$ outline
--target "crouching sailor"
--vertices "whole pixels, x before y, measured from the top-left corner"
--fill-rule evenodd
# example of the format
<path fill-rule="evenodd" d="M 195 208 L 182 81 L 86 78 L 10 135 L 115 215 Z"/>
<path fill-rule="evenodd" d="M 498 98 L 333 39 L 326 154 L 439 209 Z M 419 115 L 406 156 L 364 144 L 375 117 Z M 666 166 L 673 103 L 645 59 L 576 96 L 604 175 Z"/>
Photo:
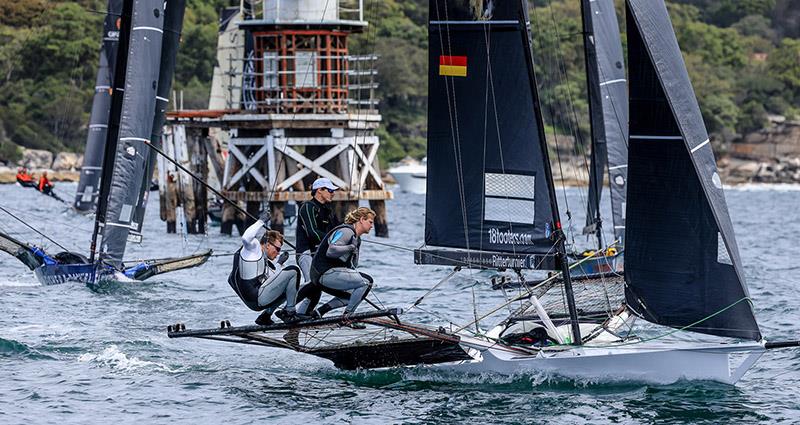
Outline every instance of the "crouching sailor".
<path fill-rule="evenodd" d="M 266 224 L 270 215 L 266 211 L 256 222 L 247 229 L 242 236 L 243 246 L 234 255 L 232 271 L 228 278 L 228 282 L 247 307 L 255 311 L 263 311 L 255 322 L 260 325 L 269 325 L 274 323 L 271 317 L 276 308 L 285 301 L 284 310 L 275 313 L 284 322 L 296 321 L 300 318 L 295 314 L 295 302 L 300 281 L 300 269 L 296 266 L 283 267 L 283 263 L 288 259 L 288 253 L 284 253 L 275 261 L 279 254 L 283 244 L 283 236 L 277 231 L 267 231 Z"/>
<path fill-rule="evenodd" d="M 326 234 L 314 256 L 311 267 L 311 283 L 303 287 L 299 296 L 301 300 L 306 298 L 310 299 L 309 311 L 316 306 L 322 291 L 336 297 L 317 310 L 313 315 L 319 317 L 334 309 L 346 307 L 344 313 L 345 318 L 353 314 L 360 303 L 367 296 L 372 285 L 372 278 L 357 271 L 360 244 L 362 235 L 367 233 L 372 229 L 375 216 L 375 212 L 368 208 L 360 207 L 348 214 L 345 219 L 345 223 L 334 228 Z"/>

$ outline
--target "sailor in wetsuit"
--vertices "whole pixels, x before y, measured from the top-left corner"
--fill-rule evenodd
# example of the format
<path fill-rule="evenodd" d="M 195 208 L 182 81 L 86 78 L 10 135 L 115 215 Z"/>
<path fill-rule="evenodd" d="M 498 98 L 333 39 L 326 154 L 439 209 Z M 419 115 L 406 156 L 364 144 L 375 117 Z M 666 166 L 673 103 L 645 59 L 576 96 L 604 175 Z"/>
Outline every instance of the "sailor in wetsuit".
<path fill-rule="evenodd" d="M 300 282 L 300 269 L 292 265 L 284 267 L 283 263 L 289 258 L 286 252 L 275 262 L 283 245 L 283 237 L 278 231 L 267 231 L 265 222 L 269 220 L 269 215 L 266 211 L 254 224 L 247 228 L 242 237 L 243 247 L 234 254 L 233 267 L 228 282 L 247 307 L 255 311 L 264 311 L 255 321 L 260 325 L 269 325 L 274 323 L 271 317 L 276 308 L 285 300 L 285 308 L 275 313 L 284 323 L 300 320 L 295 311 L 295 301 Z"/>
<path fill-rule="evenodd" d="M 320 317 L 332 310 L 346 306 L 344 313 L 345 318 L 353 314 L 360 303 L 367 296 L 372 284 L 372 278 L 357 271 L 361 235 L 368 233 L 372 229 L 375 216 L 375 212 L 368 208 L 361 207 L 350 212 L 347 216 L 344 223 L 334 228 L 326 235 L 314 256 L 311 268 L 311 284 L 304 286 L 298 296 L 299 301 L 308 298 L 310 301 L 308 309 L 312 310 L 318 302 L 322 291 L 336 297 L 315 311 L 313 316 Z"/>
<path fill-rule="evenodd" d="M 308 282 L 310 278 L 310 270 L 313 256 L 325 235 L 339 223 L 332 211 L 328 206 L 338 188 L 327 178 L 317 178 L 312 185 L 312 199 L 303 203 L 298 209 L 298 220 L 296 230 L 296 247 L 297 263 L 303 274 L 304 281 Z"/>

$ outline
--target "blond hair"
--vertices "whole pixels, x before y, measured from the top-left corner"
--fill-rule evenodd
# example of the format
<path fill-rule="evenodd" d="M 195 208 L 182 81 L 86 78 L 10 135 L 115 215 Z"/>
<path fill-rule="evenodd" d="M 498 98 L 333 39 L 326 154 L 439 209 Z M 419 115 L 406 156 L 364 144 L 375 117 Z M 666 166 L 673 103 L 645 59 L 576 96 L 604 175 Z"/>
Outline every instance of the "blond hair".
<path fill-rule="evenodd" d="M 284 237 L 280 232 L 273 230 L 268 230 L 262 237 L 260 241 L 261 244 L 272 243 L 280 242 L 283 243 Z"/>
<path fill-rule="evenodd" d="M 361 207 L 349 212 L 346 216 L 344 220 L 346 224 L 353 224 L 357 222 L 363 218 L 370 218 L 374 219 L 376 217 L 376 213 L 372 209 L 365 207 Z"/>

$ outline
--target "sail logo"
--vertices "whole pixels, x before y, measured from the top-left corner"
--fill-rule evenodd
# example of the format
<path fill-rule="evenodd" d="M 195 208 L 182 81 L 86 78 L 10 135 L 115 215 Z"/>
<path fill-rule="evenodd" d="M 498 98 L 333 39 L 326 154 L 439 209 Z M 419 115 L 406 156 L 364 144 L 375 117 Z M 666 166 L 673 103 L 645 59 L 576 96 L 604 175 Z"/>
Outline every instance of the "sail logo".
<path fill-rule="evenodd" d="M 496 228 L 490 228 L 488 231 L 489 242 L 492 244 L 503 245 L 534 245 L 533 235 L 526 233 L 519 233 L 511 231 L 502 231 Z"/>
<path fill-rule="evenodd" d="M 447 56 L 443 55 L 439 57 L 439 76 L 463 77 L 467 76 L 467 56 Z"/>

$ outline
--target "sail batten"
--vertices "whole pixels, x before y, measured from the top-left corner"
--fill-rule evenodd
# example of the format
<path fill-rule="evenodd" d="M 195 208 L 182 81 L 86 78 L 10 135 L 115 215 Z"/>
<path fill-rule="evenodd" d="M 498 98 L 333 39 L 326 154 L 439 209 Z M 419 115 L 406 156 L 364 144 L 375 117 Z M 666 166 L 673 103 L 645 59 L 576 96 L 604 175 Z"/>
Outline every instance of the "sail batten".
<path fill-rule="evenodd" d="M 468 0 L 431 0 L 429 15 L 429 63 L 428 162 L 425 243 L 431 249 L 416 253 L 416 262 L 424 264 L 448 264 L 467 263 L 490 267 L 494 264 L 510 264 L 528 268 L 552 268 L 554 263 L 541 257 L 554 256 L 555 213 L 549 186 L 550 179 L 537 96 L 526 51 L 529 47 L 529 23 L 523 1 L 488 2 L 476 5 Z"/>
<path fill-rule="evenodd" d="M 752 310 L 732 226 L 709 138 L 664 3 L 650 0 L 627 0 L 627 19 L 631 116 L 629 153 L 626 237 L 626 300 L 635 312 L 651 322 L 713 335 L 759 340 L 761 335 Z"/>

